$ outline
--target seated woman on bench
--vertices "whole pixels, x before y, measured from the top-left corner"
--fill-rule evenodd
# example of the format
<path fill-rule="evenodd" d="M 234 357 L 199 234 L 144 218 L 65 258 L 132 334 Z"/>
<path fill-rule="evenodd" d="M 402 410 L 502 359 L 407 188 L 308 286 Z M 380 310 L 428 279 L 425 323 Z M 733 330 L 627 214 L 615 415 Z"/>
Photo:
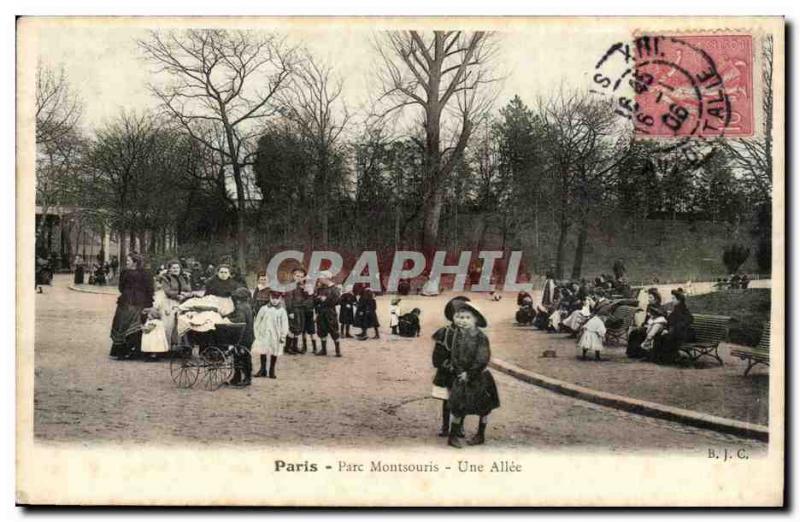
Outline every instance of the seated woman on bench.
<path fill-rule="evenodd" d="M 678 356 L 680 345 L 686 341 L 691 341 L 694 337 L 694 333 L 691 327 L 693 321 L 693 317 L 685 302 L 685 295 L 682 289 L 679 288 L 672 291 L 672 300 L 674 304 L 674 308 L 667 318 L 667 322 L 666 329 L 662 331 L 660 335 L 655 337 L 653 349 L 653 359 L 655 363 L 669 364 L 675 362 Z"/>

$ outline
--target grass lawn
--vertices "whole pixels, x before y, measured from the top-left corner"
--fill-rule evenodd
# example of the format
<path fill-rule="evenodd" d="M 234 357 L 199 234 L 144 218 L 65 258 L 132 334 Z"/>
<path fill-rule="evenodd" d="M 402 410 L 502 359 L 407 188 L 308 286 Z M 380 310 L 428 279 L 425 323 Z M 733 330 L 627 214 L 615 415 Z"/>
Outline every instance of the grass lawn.
<path fill-rule="evenodd" d="M 728 342 L 749 346 L 756 346 L 760 339 L 763 323 L 769 320 L 771 300 L 770 289 L 755 288 L 744 290 L 723 290 L 697 296 L 690 296 L 687 300 L 687 305 L 693 314 L 709 314 L 731 316 L 734 320 L 730 329 Z"/>

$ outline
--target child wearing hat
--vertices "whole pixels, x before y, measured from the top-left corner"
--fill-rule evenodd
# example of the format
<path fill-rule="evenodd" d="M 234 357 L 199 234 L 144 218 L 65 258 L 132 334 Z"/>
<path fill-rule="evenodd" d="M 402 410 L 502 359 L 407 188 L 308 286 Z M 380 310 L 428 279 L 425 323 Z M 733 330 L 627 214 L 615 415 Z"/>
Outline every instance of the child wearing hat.
<path fill-rule="evenodd" d="M 327 355 L 327 337 L 330 336 L 334 343 L 336 357 L 341 357 L 339 337 L 339 327 L 337 319 L 336 307 L 339 302 L 340 292 L 332 280 L 332 275 L 330 271 L 324 270 L 318 275 L 318 283 L 314 297 L 314 304 L 317 320 L 316 318 L 317 335 L 320 339 L 321 347 L 320 351 L 314 354 L 322 357 Z"/>
<path fill-rule="evenodd" d="M 463 301 L 469 301 L 469 297 L 457 296 L 448 301 L 444 310 L 444 314 L 448 322 L 446 326 L 440 328 L 433 334 L 434 346 L 432 357 L 432 364 L 437 369 L 433 381 L 432 397 L 442 400 L 441 429 L 439 436 L 444 437 L 449 435 L 450 425 L 449 391 L 455 378 L 451 362 L 452 346 L 456 333 L 456 328 L 452 321 L 456 305 Z M 458 430 L 457 436 L 463 437 L 463 425 Z"/>
<path fill-rule="evenodd" d="M 451 364 L 455 378 L 449 393 L 449 405 L 451 412 L 451 422 L 448 445 L 458 448 L 463 447 L 457 436 L 466 415 L 478 415 L 480 419 L 477 433 L 468 441 L 468 445 L 479 445 L 485 443 L 485 432 L 490 412 L 500 406 L 499 397 L 495 382 L 488 366 L 491 355 L 488 337 L 479 329 L 487 326 L 487 321 L 476 305 L 468 301 L 462 301 L 456 304 L 453 319 L 455 330 L 452 346 Z"/>
<path fill-rule="evenodd" d="M 276 291 L 271 291 L 269 301 L 259 309 L 254 326 L 255 339 L 253 343 L 252 353 L 259 355 L 260 368 L 254 377 L 267 377 L 275 379 L 277 358 L 284 353 L 284 347 L 289 330 L 289 320 L 286 310 L 281 304 L 282 293 Z M 267 373 L 267 359 L 269 355 L 269 369 Z"/>

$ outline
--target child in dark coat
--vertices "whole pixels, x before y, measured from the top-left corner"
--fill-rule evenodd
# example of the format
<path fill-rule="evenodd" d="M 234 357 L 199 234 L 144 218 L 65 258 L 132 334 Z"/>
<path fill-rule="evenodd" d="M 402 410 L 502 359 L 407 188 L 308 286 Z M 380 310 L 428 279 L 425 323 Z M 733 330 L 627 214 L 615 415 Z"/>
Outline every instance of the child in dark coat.
<path fill-rule="evenodd" d="M 242 387 L 251 385 L 252 364 L 250 350 L 254 340 L 254 322 L 252 308 L 250 304 L 251 293 L 247 288 L 238 288 L 231 295 L 234 305 L 234 311 L 226 317 L 233 323 L 243 323 L 245 327 L 238 344 L 233 345 L 234 367 L 234 374 L 229 384 L 233 386 Z M 218 324 L 218 328 L 222 326 Z"/>
<path fill-rule="evenodd" d="M 480 417 L 478 432 L 467 443 L 471 445 L 479 445 L 485 443 L 485 432 L 490 412 L 500 406 L 499 397 L 495 382 L 487 367 L 491 356 L 489 340 L 480 329 L 487 326 L 486 319 L 476 306 L 470 302 L 462 301 L 456 305 L 453 321 L 455 328 L 452 345 L 451 360 L 452 373 L 455 377 L 449 393 L 449 405 L 451 412 L 451 422 L 448 445 L 461 449 L 462 445 L 457 436 L 466 415 L 476 415 Z"/>
<path fill-rule="evenodd" d="M 336 307 L 339 303 L 339 291 L 332 280 L 332 275 L 330 271 L 325 270 L 319 273 L 318 284 L 314 297 L 314 303 L 317 320 L 317 335 L 320 339 L 321 349 L 314 355 L 323 356 L 327 356 L 327 337 L 330 336 L 334 343 L 335 353 L 336 357 L 341 357 L 339 337 L 339 327 L 337 319 Z"/>
<path fill-rule="evenodd" d="M 355 325 L 361 328 L 363 331 L 355 336 L 360 340 L 367 340 L 367 330 L 373 327 L 375 335 L 374 339 L 380 338 L 378 329 L 380 325 L 378 321 L 376 309 L 377 309 L 377 304 L 371 289 L 367 288 L 360 294 L 356 308 L 356 312 Z"/>
<path fill-rule="evenodd" d="M 307 353 L 307 336 L 311 336 L 312 352 L 316 353 L 317 349 L 313 316 L 313 296 L 306 291 L 305 284 L 307 273 L 303 268 L 298 267 L 291 272 L 295 285 L 293 289 L 285 294 L 284 299 L 289 320 L 290 334 L 286 341 L 285 351 L 289 354 Z M 298 345 L 298 337 L 302 337 L 302 349 Z"/>
<path fill-rule="evenodd" d="M 432 364 L 437 369 L 433 381 L 433 397 L 442 400 L 441 430 L 439 436 L 449 436 L 450 426 L 449 391 L 455 378 L 451 363 L 452 344 L 456 333 L 455 327 L 452 323 L 456 305 L 470 299 L 464 296 L 459 296 L 452 299 L 446 304 L 444 313 L 449 325 L 440 328 L 433 334 L 434 346 L 432 357 Z M 463 436 L 463 431 L 459 431 L 458 436 Z"/>
<path fill-rule="evenodd" d="M 350 331 L 350 327 L 354 322 L 356 302 L 356 298 L 353 292 L 353 287 L 348 285 L 344 290 L 339 299 L 340 307 L 339 315 L 340 331 L 341 337 L 352 338 Z"/>

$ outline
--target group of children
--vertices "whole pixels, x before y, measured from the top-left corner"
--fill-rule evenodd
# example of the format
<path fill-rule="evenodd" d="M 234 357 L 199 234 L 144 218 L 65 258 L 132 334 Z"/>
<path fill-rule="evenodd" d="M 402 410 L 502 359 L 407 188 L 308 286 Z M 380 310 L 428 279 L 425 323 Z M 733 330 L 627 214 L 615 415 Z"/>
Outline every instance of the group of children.
<path fill-rule="evenodd" d="M 590 353 L 597 360 L 601 359 L 607 329 L 618 327 L 620 320 L 612 315 L 616 307 L 622 304 L 636 304 L 636 300 L 622 298 L 610 300 L 608 295 L 625 296 L 630 290 L 623 276 L 611 281 L 610 276 L 602 276 L 594 280 L 593 284 L 584 279 L 579 282 L 557 282 L 549 272 L 544 283 L 541 302 L 534 307 L 531 295 L 522 291 L 517 298 L 518 309 L 516 319 L 518 324 L 530 324 L 539 329 L 552 333 L 568 333 L 577 339 L 577 355 L 585 360 Z"/>
<path fill-rule="evenodd" d="M 205 279 L 203 289 L 198 291 L 179 261 L 167 263 L 156 279 L 157 292 L 154 305 L 145 311 L 147 320 L 143 326 L 142 351 L 153 359 L 170 351 L 170 345 L 179 345 L 175 326 L 178 307 L 189 298 L 211 295 L 231 299 L 234 309 L 223 315 L 227 321 L 245 325 L 241 340 L 234 348 L 235 370 L 231 385 L 246 386 L 251 383 L 251 376 L 275 378 L 278 357 L 285 354 L 294 355 L 307 353 L 311 344 L 311 354 L 327 356 L 329 337 L 335 356 L 342 357 L 340 338 L 353 338 L 366 341 L 368 330 L 374 330 L 374 338 L 380 338 L 376 299 L 371 289 L 347 287 L 343 291 L 335 284 L 329 271 L 324 270 L 319 273 L 315 287 L 309 287 L 306 270 L 299 266 L 292 271 L 293 287 L 284 293 L 271 290 L 266 272 L 258 275 L 256 287 L 252 291 L 243 286 L 240 279 L 234 277 L 228 264 L 220 264 L 215 274 Z M 420 334 L 420 311 L 418 307 L 406 313 L 398 299 L 392 301 L 390 324 L 393 334 L 415 338 Z M 258 371 L 252 374 L 250 355 L 258 355 L 260 365 Z M 351 325 L 361 329 L 359 333 L 351 334 Z"/>

